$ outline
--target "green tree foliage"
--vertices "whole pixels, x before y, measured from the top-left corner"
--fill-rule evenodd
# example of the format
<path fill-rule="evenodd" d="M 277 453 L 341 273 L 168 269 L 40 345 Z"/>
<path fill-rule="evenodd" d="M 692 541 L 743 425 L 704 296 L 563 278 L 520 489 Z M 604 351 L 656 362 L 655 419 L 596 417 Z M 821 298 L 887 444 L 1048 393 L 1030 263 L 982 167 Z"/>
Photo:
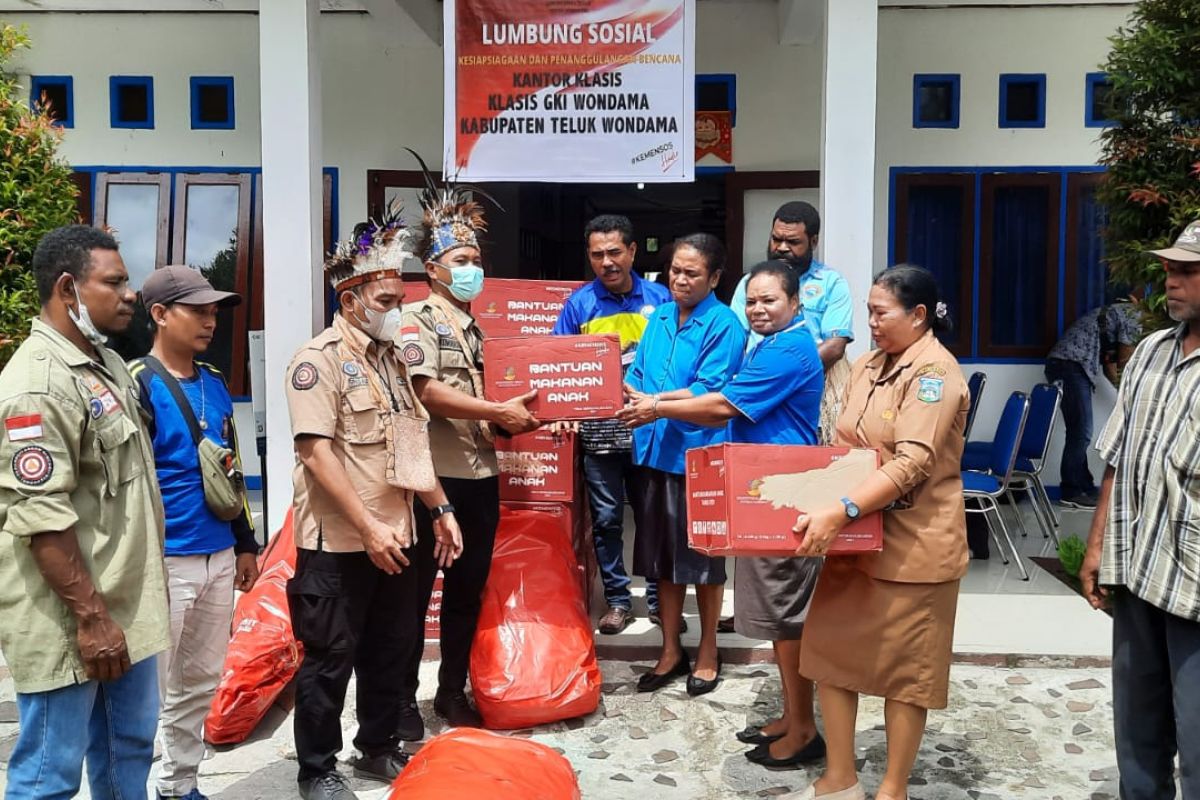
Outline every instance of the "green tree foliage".
<path fill-rule="evenodd" d="M 1131 286 L 1150 286 L 1145 305 L 1154 322 L 1166 324 L 1162 265 L 1144 251 L 1169 246 L 1187 223 L 1200 217 L 1200 0 L 1141 0 L 1125 25 L 1111 38 L 1112 48 L 1104 68 L 1112 82 L 1108 116 L 1118 124 L 1102 132 L 1102 162 L 1109 170 L 1098 196 L 1107 209 L 1106 247 L 1111 281 Z"/>
<path fill-rule="evenodd" d="M 15 77 L 6 67 L 16 52 L 29 46 L 29 39 L 21 28 L 0 21 L 0 368 L 6 363 L 16 347 L 28 334 L 29 320 L 38 313 L 39 305 L 30 265 L 37 242 L 48 230 L 77 221 L 75 199 L 77 192 L 69 166 L 56 155 L 62 134 L 45 111 L 34 111 L 18 96 L 19 88 Z"/>

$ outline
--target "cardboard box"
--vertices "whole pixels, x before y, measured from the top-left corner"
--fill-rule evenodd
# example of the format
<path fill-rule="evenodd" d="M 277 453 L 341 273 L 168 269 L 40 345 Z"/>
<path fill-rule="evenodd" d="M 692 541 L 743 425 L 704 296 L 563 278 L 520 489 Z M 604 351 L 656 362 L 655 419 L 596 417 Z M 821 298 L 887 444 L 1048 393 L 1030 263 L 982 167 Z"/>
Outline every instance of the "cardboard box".
<path fill-rule="evenodd" d="M 495 443 L 500 472 L 500 500 L 505 501 L 534 502 L 570 502 L 583 495 L 582 480 L 581 451 L 576 434 L 568 432 L 556 433 L 545 428 L 511 437 L 497 436 Z"/>
<path fill-rule="evenodd" d="M 485 278 L 483 292 L 471 304 L 471 310 L 485 336 L 494 338 L 533 335 L 549 335 L 569 295 L 586 283 L 581 281 L 552 281 L 492 278 Z M 426 298 L 429 293 L 428 283 L 423 281 L 406 281 L 404 304 L 415 303 Z"/>
<path fill-rule="evenodd" d="M 686 455 L 689 547 L 709 555 L 754 556 L 791 556 L 801 541 L 791 530 L 799 514 L 838 502 L 853 487 L 861 483 L 880 466 L 878 451 L 868 449 L 727 443 L 689 450 Z M 847 525 L 830 549 L 829 555 L 861 553 L 882 550 L 882 515 L 877 511 Z"/>
<path fill-rule="evenodd" d="M 570 541 L 575 554 L 580 574 L 580 583 L 586 605 L 590 613 L 592 598 L 592 588 L 595 584 L 598 571 L 591 528 L 590 513 L 582 492 L 575 501 L 569 503 L 547 502 L 524 502 L 502 501 L 501 505 L 512 510 L 529 510 L 541 512 L 551 516 L 557 521 L 564 536 Z"/>
<path fill-rule="evenodd" d="M 436 575 L 432 592 L 425 616 L 425 640 L 430 641 L 439 641 L 441 632 L 440 625 L 440 615 L 443 593 L 443 573 L 440 569 Z"/>
<path fill-rule="evenodd" d="M 623 405 L 621 353 L 619 338 L 615 335 L 601 336 L 556 336 L 485 339 L 483 347 L 485 399 L 502 402 L 537 388 L 539 396 L 527 406 L 542 421 L 611 418 Z"/>

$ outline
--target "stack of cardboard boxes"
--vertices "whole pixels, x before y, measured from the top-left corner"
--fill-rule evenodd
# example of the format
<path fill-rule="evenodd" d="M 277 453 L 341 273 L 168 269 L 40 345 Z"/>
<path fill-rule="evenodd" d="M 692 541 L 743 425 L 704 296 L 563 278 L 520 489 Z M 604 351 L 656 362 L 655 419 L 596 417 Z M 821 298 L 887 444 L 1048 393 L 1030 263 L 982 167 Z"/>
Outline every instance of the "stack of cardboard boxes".
<path fill-rule="evenodd" d="M 535 510 L 552 516 L 560 525 L 565 541 L 569 542 L 576 555 L 584 598 L 589 601 L 597 569 L 591 534 L 590 517 L 582 479 L 581 452 L 576 435 L 569 433 L 555 433 L 544 429 L 513 437 L 498 437 L 496 444 L 501 473 L 500 494 L 502 505 L 515 510 Z M 483 293 L 471 305 L 472 312 L 485 336 L 490 339 L 549 334 L 568 296 L 584 282 L 487 279 Z M 442 577 L 439 571 L 426 616 L 426 639 L 439 639 Z M 423 282 L 407 282 L 405 303 L 415 303 L 428 295 L 428 285 Z"/>

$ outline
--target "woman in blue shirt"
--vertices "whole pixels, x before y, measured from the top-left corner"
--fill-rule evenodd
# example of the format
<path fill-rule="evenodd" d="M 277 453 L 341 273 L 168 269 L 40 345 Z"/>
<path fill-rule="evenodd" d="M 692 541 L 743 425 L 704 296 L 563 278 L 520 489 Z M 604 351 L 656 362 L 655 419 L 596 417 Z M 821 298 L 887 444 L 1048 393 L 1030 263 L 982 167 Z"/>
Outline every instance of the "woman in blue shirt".
<path fill-rule="evenodd" d="M 688 399 L 659 401 L 656 416 L 708 426 L 726 426 L 729 442 L 796 445 L 816 445 L 825 373 L 814 341 L 800 313 L 799 279 L 786 262 L 777 260 L 760 263 L 750 271 L 746 297 L 746 314 L 759 341 L 749 350 L 737 374 L 723 389 Z M 801 637 L 809 603 L 821 565 L 820 558 L 737 558 L 736 566 L 735 628 L 742 636 L 772 641 L 784 695 L 784 716 L 765 725 L 746 728 L 737 738 L 756 747 L 745 754 L 751 761 L 770 767 L 795 766 L 822 758 L 826 744 L 817 731 L 813 711 L 813 683 L 802 680 L 799 671 Z M 645 400 L 622 413 L 634 425 L 654 418 Z"/>
<path fill-rule="evenodd" d="M 716 687 L 720 666 L 715 636 L 726 577 L 724 559 L 706 557 L 687 548 L 684 451 L 724 441 L 724 431 L 682 421 L 656 419 L 633 432 L 634 461 L 640 468 L 642 490 L 633 502 L 637 524 L 634 553 L 634 573 L 658 582 L 663 644 L 657 666 L 639 680 L 638 691 L 653 691 L 686 674 L 689 694 L 702 694 Z M 659 306 L 651 317 L 626 380 L 631 402 L 652 412 L 658 402 L 696 396 L 722 389 L 736 370 L 745 347 L 745 333 L 735 314 L 713 295 L 725 262 L 725 249 L 713 235 L 697 233 L 676 241 L 669 271 L 669 287 L 674 301 Z M 701 621 L 701 638 L 693 670 L 679 640 L 686 585 L 695 584 Z"/>

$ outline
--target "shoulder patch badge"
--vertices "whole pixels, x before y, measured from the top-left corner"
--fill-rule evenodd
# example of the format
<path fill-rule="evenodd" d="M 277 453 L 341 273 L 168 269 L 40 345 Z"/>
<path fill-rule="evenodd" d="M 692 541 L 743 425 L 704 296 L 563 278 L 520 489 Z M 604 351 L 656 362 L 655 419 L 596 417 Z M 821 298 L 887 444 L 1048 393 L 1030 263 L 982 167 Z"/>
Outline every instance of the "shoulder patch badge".
<path fill-rule="evenodd" d="M 353 377 L 359 375 L 359 368 L 353 361 L 344 361 L 342 364 L 342 371 L 348 376 Z"/>
<path fill-rule="evenodd" d="M 935 364 L 926 364 L 918 369 L 915 374 L 915 377 L 919 378 L 928 375 L 932 375 L 943 379 L 947 373 L 945 369 Z"/>
<path fill-rule="evenodd" d="M 39 446 L 31 445 L 22 448 L 15 453 L 12 460 L 12 469 L 17 480 L 26 485 L 33 486 L 40 486 L 46 483 L 53 474 L 54 466 L 53 459 L 49 451 Z"/>
<path fill-rule="evenodd" d="M 435 326 L 435 331 L 438 335 L 443 336 L 452 336 L 452 331 L 448 324 L 442 323 L 437 323 Z"/>
<path fill-rule="evenodd" d="M 40 414 L 10 417 L 5 420 L 5 429 L 10 442 L 14 442 L 41 438 L 43 434 L 42 419 Z"/>
<path fill-rule="evenodd" d="M 401 353 L 403 359 L 408 366 L 417 366 L 425 362 L 425 355 L 423 350 L 418 344 L 410 342 L 403 347 Z"/>
<path fill-rule="evenodd" d="M 297 390 L 308 390 L 314 387 L 318 382 L 319 378 L 319 374 L 315 365 L 309 362 L 302 362 L 294 368 L 291 379 L 292 387 Z"/>
<path fill-rule="evenodd" d="M 415 325 L 403 326 L 400 331 L 400 339 L 402 342 L 415 341 L 420 339 L 420 331 L 419 327 Z"/>
<path fill-rule="evenodd" d="M 944 383 L 943 379 L 932 377 L 922 377 L 918 379 L 918 386 L 917 397 L 920 401 L 928 403 L 934 403 L 938 402 L 942 399 Z"/>

